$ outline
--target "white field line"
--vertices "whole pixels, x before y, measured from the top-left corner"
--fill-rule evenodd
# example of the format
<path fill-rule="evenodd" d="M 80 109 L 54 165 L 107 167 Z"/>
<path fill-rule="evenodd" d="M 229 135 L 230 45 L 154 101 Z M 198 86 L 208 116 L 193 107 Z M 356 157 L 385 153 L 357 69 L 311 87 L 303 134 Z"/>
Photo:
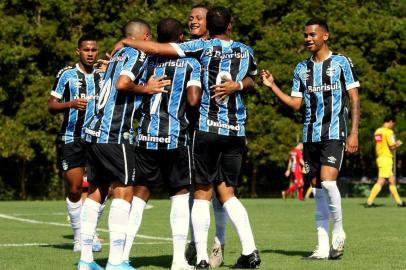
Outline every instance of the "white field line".
<path fill-rule="evenodd" d="M 0 212 L 0 218 L 18 221 L 34 224 L 40 224 L 57 226 L 66 227 L 70 227 L 70 224 L 61 223 L 55 222 L 48 222 L 22 218 L 16 217 L 9 215 L 1 214 Z M 137 234 L 137 237 L 140 238 L 158 240 L 168 241 L 172 241 L 172 239 L 171 238 L 159 237 L 143 235 Z M 96 230 L 103 232 L 108 232 L 108 229 L 99 228 Z"/>
<path fill-rule="evenodd" d="M 73 244 L 67 243 L 10 243 L 6 244 L 0 244 L 0 247 L 34 247 L 32 246 L 39 247 L 55 247 L 57 246 L 62 247 L 64 246 L 69 247 L 73 246 Z M 152 245 L 169 244 L 168 242 L 134 242 L 133 245 Z M 108 246 L 110 244 L 106 243 L 101 244 L 104 246 Z"/>

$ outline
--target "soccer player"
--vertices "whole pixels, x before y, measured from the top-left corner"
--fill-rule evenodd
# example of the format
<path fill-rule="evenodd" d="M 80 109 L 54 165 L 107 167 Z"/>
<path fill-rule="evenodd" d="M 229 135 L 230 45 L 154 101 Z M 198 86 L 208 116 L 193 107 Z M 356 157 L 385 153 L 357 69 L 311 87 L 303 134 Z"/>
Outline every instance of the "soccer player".
<path fill-rule="evenodd" d="M 263 84 L 270 88 L 282 102 L 295 110 L 300 108 L 304 98 L 305 110 L 303 134 L 305 166 L 309 182 L 316 181 L 315 191 L 316 213 L 316 225 L 318 237 L 318 244 L 316 250 L 307 258 L 312 259 L 336 259 L 343 255 L 345 241 L 346 237 L 342 223 L 341 196 L 336 184 L 337 177 L 343 158 L 344 150 L 351 154 L 358 150 L 358 131 L 360 108 L 358 92 L 359 82 L 350 59 L 343 55 L 334 53 L 329 50 L 327 43 L 330 34 L 327 24 L 323 19 L 313 18 L 307 22 L 304 31 L 305 46 L 313 56 L 299 63 L 295 68 L 291 96 L 284 93 L 278 88 L 271 73 L 266 70 L 261 71 L 261 77 Z M 347 96 L 349 98 L 351 117 L 351 126 L 350 133 L 347 138 Z M 330 251 L 329 232 L 329 220 L 330 214 L 333 220 L 332 243 Z"/>
<path fill-rule="evenodd" d="M 102 75 L 94 69 L 93 65 L 95 64 L 98 53 L 98 49 L 96 39 L 90 35 L 84 35 L 79 38 L 77 46 L 76 53 L 79 57 L 79 62 L 73 67 L 68 66 L 59 71 L 52 89 L 51 96 L 48 101 L 48 109 L 51 114 L 64 113 L 64 120 L 57 141 L 58 157 L 63 175 L 68 187 L 68 195 L 66 199 L 68 214 L 74 235 L 74 240 L 73 251 L 78 253 L 81 249 L 80 240 L 80 216 L 82 205 L 81 197 L 82 195 L 82 188 L 85 183 L 83 180 L 85 172 L 86 153 L 85 144 L 81 137 L 85 135 L 83 126 L 87 124 L 95 112 L 95 106 L 102 82 Z M 93 245 L 93 251 L 101 251 L 101 244 L 96 236 Z"/>
<path fill-rule="evenodd" d="M 284 175 L 292 180 L 292 184 L 286 191 L 282 191 L 282 196 L 284 200 L 289 194 L 298 190 L 298 199 L 303 201 L 303 173 L 302 173 L 304 166 L 303 154 L 302 151 L 303 147 L 303 143 L 299 143 L 298 145 L 291 150 L 287 169 Z"/>
<path fill-rule="evenodd" d="M 191 159 L 188 144 L 188 120 L 186 116 L 187 103 L 191 106 L 199 106 L 201 94 L 201 66 L 195 58 L 169 58 L 152 56 L 147 59 L 146 68 L 140 82 L 145 82 L 152 76 L 162 76 L 166 74 L 166 78 L 171 80 L 172 84 L 164 88 L 169 92 L 144 96 L 136 139 L 136 174 L 134 191 L 124 252 L 124 259 L 129 261 L 129 255 L 132 244 L 140 226 L 144 209 L 154 187 L 159 184 L 161 179 L 168 185 L 171 202 L 170 221 L 172 231 L 173 247 L 173 258 L 171 270 L 193 270 L 194 266 L 189 265 L 185 258 L 185 249 L 189 224 L 189 188 L 191 181 Z M 183 33 L 182 24 L 177 20 L 168 18 L 160 21 L 157 26 L 158 42 L 173 42 L 177 43 L 183 40 Z"/>
<path fill-rule="evenodd" d="M 87 162 L 87 175 L 89 183 L 89 194 L 82 207 L 81 222 L 81 241 L 82 247 L 80 260 L 77 268 L 81 270 L 95 270 L 103 269 L 94 261 L 90 243 L 94 235 L 97 222 L 97 214 L 102 202 L 107 195 L 111 186 L 112 199 L 108 220 L 110 243 L 109 255 L 106 270 L 121 269 L 134 269 L 123 261 L 123 252 L 132 198 L 132 186 L 135 175 L 135 166 L 133 142 L 134 133 L 132 124 L 135 111 L 139 105 L 140 101 L 136 94 L 151 94 L 165 92 L 161 88 L 166 85 L 164 80 L 159 80 L 152 84 L 141 86 L 137 85 L 147 57 L 144 53 L 132 48 L 125 47 L 115 53 L 109 61 L 97 105 L 97 112 L 85 129 L 87 146 L 89 155 Z M 141 40 L 148 40 L 151 36 L 150 26 L 142 19 L 133 19 L 124 26 L 123 33 L 125 37 Z"/>
<path fill-rule="evenodd" d="M 216 194 L 214 194 L 212 201 L 214 215 L 215 219 L 216 229 L 215 236 L 209 259 L 209 263 L 212 268 L 220 266 L 224 260 L 223 253 L 224 255 L 225 235 L 226 225 L 228 220 L 228 216 L 225 210 L 219 201 Z M 206 16 L 209 9 L 206 5 L 196 5 L 192 7 L 188 23 L 189 32 L 192 39 L 201 39 L 206 40 L 210 37 L 207 28 Z M 194 235 L 192 223 L 190 223 L 190 228 L 191 242 L 188 244 L 185 255 L 189 263 L 192 264 L 196 257 L 196 248 L 194 239 Z M 199 114 L 198 109 L 196 110 L 189 109 L 188 114 L 188 119 L 190 119 L 192 129 L 190 129 L 192 139 L 194 130 L 193 128 L 196 123 Z M 192 210 L 193 200 L 193 193 L 194 187 L 192 181 L 191 194 L 189 202 L 190 210 Z"/>
<path fill-rule="evenodd" d="M 396 179 L 393 173 L 393 162 L 394 152 L 402 143 L 402 141 L 396 139 L 393 131 L 396 121 L 396 117 L 392 116 L 385 117 L 383 125 L 375 131 L 374 135 L 375 139 L 376 161 L 378 168 L 378 179 L 376 183 L 373 187 L 371 191 L 366 204 L 365 205 L 366 208 L 374 207 L 375 206 L 373 202 L 381 190 L 383 185 L 385 184 L 385 179 L 388 179 L 389 185 L 389 189 L 398 206 L 401 207 L 406 207 L 406 203 L 402 201 L 398 193 L 396 186 Z"/>
<path fill-rule="evenodd" d="M 243 81 L 245 77 L 255 76 L 256 72 L 256 65 L 251 48 L 241 43 L 231 40 L 229 35 L 231 31 L 231 15 L 225 7 L 215 7 L 209 9 L 206 19 L 211 39 L 206 41 L 201 39 L 178 44 L 172 43 L 166 44 L 125 39 L 117 44 L 115 50 L 121 47 L 123 43 L 135 47 L 148 53 L 171 57 L 180 56 L 191 56 L 198 59 L 203 68 L 203 92 L 193 146 L 193 153 L 195 169 L 195 188 L 193 208 L 191 213 L 197 252 L 197 269 L 208 269 L 207 239 L 210 220 L 209 206 L 213 191 L 217 192 L 220 201 L 237 231 L 242 247 L 242 254 L 233 267 L 238 268 L 256 268 L 261 262 L 255 243 L 247 213 L 244 207 L 234 194 L 240 172 L 245 143 L 245 131 L 246 111 L 242 98 L 241 91 L 253 86 L 254 82 L 251 78 Z"/>

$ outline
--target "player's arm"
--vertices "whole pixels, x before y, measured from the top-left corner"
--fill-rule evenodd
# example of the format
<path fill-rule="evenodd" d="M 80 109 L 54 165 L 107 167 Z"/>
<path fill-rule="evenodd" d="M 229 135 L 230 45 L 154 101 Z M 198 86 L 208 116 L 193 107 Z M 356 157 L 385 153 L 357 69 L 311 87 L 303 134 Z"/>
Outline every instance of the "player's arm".
<path fill-rule="evenodd" d="M 158 55 L 163 56 L 174 57 L 179 56 L 178 53 L 173 46 L 172 46 L 168 43 L 161 43 L 150 41 L 144 41 L 136 40 L 128 38 L 124 38 L 116 44 L 112 53 L 112 55 L 121 48 L 125 46 L 132 47 L 151 55 Z"/>
<path fill-rule="evenodd" d="M 194 85 L 190 85 L 192 86 L 187 87 L 187 97 L 188 105 L 192 107 L 196 107 L 199 106 L 201 99 L 202 92 L 201 87 Z"/>
<path fill-rule="evenodd" d="M 402 145 L 402 141 L 400 140 L 396 140 L 396 138 L 392 130 L 391 130 L 387 133 L 385 133 L 387 138 L 386 140 L 390 149 L 393 150 L 397 149 L 398 147 Z"/>
<path fill-rule="evenodd" d="M 51 96 L 48 101 L 48 111 L 52 114 L 56 114 L 64 111 L 71 108 L 75 108 L 75 109 L 83 111 L 86 110 L 87 102 L 87 100 L 83 98 L 76 99 L 66 102 L 60 102 L 60 99 L 56 97 L 52 96 Z"/>
<path fill-rule="evenodd" d="M 129 76 L 125 75 L 120 75 L 116 83 L 116 87 L 117 91 L 127 91 L 132 92 L 138 94 L 150 94 L 163 93 L 167 93 L 167 91 L 163 88 L 171 84 L 171 80 L 167 80 L 165 79 L 166 75 L 156 78 L 156 79 L 152 76 L 148 79 L 147 83 L 143 85 L 139 85 L 135 84 L 131 78 Z"/>
<path fill-rule="evenodd" d="M 210 98 L 214 98 L 219 97 L 220 100 L 224 99 L 227 96 L 229 96 L 234 93 L 238 91 L 243 91 L 244 89 L 248 89 L 253 88 L 255 83 L 254 82 L 253 78 L 247 75 L 244 79 L 238 82 L 224 77 L 222 79 L 224 82 L 220 84 L 213 85 L 210 87 L 213 91 L 215 94 Z"/>
<path fill-rule="evenodd" d="M 260 74 L 262 83 L 273 91 L 276 96 L 285 104 L 293 109 L 293 110 L 297 111 L 301 108 L 303 98 L 301 97 L 296 97 L 288 95 L 280 90 L 280 89 L 276 84 L 272 75 L 268 70 L 262 70 Z"/>
<path fill-rule="evenodd" d="M 289 160 L 287 168 L 285 172 L 285 176 L 288 177 L 290 174 L 292 163 L 292 161 L 290 157 Z"/>
<path fill-rule="evenodd" d="M 358 133 L 360 114 L 360 103 L 358 91 L 358 88 L 352 88 L 347 91 L 348 93 L 350 103 L 351 123 L 351 130 L 346 143 L 346 151 L 349 153 L 353 153 L 357 151 L 358 149 Z"/>

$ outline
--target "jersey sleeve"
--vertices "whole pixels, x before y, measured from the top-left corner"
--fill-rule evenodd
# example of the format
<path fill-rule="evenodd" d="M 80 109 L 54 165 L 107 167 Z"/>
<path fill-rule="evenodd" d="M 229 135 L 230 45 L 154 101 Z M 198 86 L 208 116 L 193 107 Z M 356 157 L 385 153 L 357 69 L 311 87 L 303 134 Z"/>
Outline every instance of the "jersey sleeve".
<path fill-rule="evenodd" d="M 192 69 L 189 79 L 187 83 L 187 87 L 192 86 L 197 86 L 201 88 L 201 66 L 199 62 L 195 59 L 191 58 L 189 61 L 189 63 Z"/>
<path fill-rule="evenodd" d="M 345 81 L 346 88 L 347 90 L 361 86 L 358 80 L 358 78 L 355 71 L 354 66 L 350 58 L 344 56 L 343 58 L 342 65 L 342 69 Z"/>
<path fill-rule="evenodd" d="M 197 40 L 194 40 L 186 42 L 180 43 L 170 43 L 171 46 L 175 49 L 179 56 L 180 57 L 192 57 L 198 59 L 200 59 L 203 54 L 205 47 L 205 41 L 201 39 Z"/>
<path fill-rule="evenodd" d="M 388 129 L 385 133 L 386 140 L 388 144 L 389 147 L 391 147 L 395 145 L 396 143 L 396 139 L 395 135 L 392 130 Z"/>
<path fill-rule="evenodd" d="M 147 58 L 146 54 L 144 52 L 136 50 L 137 49 L 127 47 L 126 50 L 127 58 L 125 62 L 122 70 L 119 75 L 125 75 L 131 78 L 132 81 L 134 81 L 141 76 L 143 71 L 144 71 L 144 64 Z"/>
<path fill-rule="evenodd" d="M 254 57 L 254 53 L 253 50 L 249 50 L 249 68 L 248 72 L 250 76 L 254 76 L 257 75 L 257 64 Z"/>
<path fill-rule="evenodd" d="M 68 82 L 68 78 L 66 70 L 71 68 L 70 66 L 59 71 L 56 77 L 53 87 L 52 86 L 51 96 L 53 96 L 59 99 L 61 99 L 65 90 L 65 86 Z"/>
<path fill-rule="evenodd" d="M 291 96 L 296 97 L 303 98 L 303 94 L 304 90 L 301 83 L 300 78 L 301 65 L 299 63 L 294 70 L 292 87 Z"/>

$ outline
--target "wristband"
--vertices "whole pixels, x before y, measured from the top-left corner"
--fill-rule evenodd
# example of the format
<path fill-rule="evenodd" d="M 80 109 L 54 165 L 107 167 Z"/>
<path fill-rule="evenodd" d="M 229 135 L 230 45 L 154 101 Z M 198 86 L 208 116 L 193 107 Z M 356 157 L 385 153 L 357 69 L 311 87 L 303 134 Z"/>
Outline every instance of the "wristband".
<path fill-rule="evenodd" d="M 243 90 L 244 87 L 242 81 L 237 82 L 239 83 L 240 87 L 239 91 L 240 90 Z"/>

